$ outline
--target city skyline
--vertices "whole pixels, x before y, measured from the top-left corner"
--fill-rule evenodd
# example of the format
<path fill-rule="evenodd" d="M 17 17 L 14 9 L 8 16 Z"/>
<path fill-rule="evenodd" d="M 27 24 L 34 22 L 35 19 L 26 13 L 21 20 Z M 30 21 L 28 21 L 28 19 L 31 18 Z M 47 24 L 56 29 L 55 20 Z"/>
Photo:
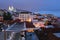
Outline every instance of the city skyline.
<path fill-rule="evenodd" d="M 0 8 L 8 8 L 10 6 L 14 6 L 15 8 L 26 9 L 24 10 L 36 11 L 60 11 L 60 5 L 58 4 L 60 4 L 59 0 L 0 0 L 0 6 L 1 4 Z"/>
<path fill-rule="evenodd" d="M 42 10 L 44 14 L 45 13 L 49 12 L 47 13 L 52 13 L 57 16 L 59 16 L 60 14 L 60 7 L 59 3 L 60 5 L 60 0 L 0 0 L 0 6 L 1 4 L 0 9 L 8 9 L 9 6 L 14 6 L 14 8 L 25 10 L 27 10 L 33 12 L 38 12 L 43 13 L 41 12 Z M 58 13 L 58 14 L 57 15 L 57 13 Z"/>
<path fill-rule="evenodd" d="M 60 40 L 60 0 L 0 0 L 0 40 Z"/>

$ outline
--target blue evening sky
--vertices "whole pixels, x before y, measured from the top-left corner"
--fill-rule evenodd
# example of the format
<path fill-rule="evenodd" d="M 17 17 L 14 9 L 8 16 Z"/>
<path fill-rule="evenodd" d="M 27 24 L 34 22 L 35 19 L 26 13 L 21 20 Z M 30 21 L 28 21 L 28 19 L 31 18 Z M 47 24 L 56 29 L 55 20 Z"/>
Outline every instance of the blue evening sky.
<path fill-rule="evenodd" d="M 60 16 L 60 0 L 0 0 L 0 9 L 8 9 L 9 6 L 14 6 L 16 8 L 24 10 L 28 10 L 34 12 L 47 13 L 51 13 L 57 16 Z"/>

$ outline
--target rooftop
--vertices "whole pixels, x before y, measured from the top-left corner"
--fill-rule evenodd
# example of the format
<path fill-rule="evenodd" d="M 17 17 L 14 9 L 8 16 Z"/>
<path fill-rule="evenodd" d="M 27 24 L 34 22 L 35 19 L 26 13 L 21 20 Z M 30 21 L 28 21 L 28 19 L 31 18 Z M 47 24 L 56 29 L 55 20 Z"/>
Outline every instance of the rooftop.
<path fill-rule="evenodd" d="M 25 30 L 27 30 L 31 28 L 34 29 L 35 28 L 34 25 L 28 22 L 24 22 L 26 23 L 22 22 L 20 23 L 15 23 L 8 28 L 7 27 L 6 31 L 10 31 L 19 32 Z"/>

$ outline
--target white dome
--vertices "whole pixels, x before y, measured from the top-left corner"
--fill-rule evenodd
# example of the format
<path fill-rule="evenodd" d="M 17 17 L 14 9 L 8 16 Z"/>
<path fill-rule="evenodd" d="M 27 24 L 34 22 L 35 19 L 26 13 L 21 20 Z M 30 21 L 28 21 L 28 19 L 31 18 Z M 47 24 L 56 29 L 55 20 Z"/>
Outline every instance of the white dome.
<path fill-rule="evenodd" d="M 13 6 L 9 6 L 9 11 L 14 11 L 14 7 Z"/>

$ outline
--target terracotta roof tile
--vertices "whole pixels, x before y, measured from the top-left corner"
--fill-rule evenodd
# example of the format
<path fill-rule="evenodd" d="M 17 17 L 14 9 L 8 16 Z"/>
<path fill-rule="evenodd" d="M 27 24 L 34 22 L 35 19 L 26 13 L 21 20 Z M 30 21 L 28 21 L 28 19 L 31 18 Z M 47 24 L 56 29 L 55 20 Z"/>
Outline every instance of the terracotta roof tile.
<path fill-rule="evenodd" d="M 32 22 L 26 22 L 26 28 L 35 28 L 35 27 Z"/>

